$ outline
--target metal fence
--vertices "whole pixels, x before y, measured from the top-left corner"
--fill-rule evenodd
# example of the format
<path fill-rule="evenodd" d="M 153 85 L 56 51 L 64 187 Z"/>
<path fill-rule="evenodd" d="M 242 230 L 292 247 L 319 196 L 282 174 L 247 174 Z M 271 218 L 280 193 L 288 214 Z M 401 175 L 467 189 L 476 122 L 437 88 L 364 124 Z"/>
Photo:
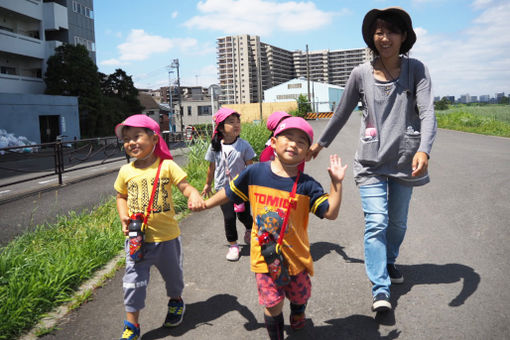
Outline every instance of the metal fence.
<path fill-rule="evenodd" d="M 123 160 L 129 161 L 129 157 L 125 154 L 122 142 L 115 137 L 103 137 L 78 140 L 59 140 L 55 142 L 39 144 L 0 148 L 0 188 L 11 185 L 57 175 L 60 186 L 63 184 L 62 177 L 64 173 L 116 162 Z M 170 149 L 178 147 L 185 142 L 184 132 L 163 133 L 163 137 L 167 143 Z"/>

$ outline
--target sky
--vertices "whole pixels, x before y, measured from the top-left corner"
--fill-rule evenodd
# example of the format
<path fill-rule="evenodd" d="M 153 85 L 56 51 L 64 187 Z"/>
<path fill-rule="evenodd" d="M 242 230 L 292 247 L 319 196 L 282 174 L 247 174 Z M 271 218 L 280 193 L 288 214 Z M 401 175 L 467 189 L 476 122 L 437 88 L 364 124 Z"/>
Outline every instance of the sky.
<path fill-rule="evenodd" d="M 262 42 L 292 51 L 305 50 L 307 44 L 310 51 L 351 49 L 366 47 L 361 34 L 361 24 L 364 16 L 370 9 L 400 6 L 410 14 L 417 37 L 417 41 L 411 50 L 410 56 L 419 59 L 428 67 L 432 80 L 434 96 L 487 95 L 493 96 L 498 92 L 510 93 L 510 0 L 420 0 L 398 1 L 376 0 L 204 0 L 200 1 L 158 0 L 95 0 L 94 7 L 96 50 L 96 61 L 100 72 L 109 74 L 120 68 L 131 76 L 137 88 L 157 89 L 175 82 L 177 78 L 175 68 L 170 67 L 174 59 L 179 59 L 180 82 L 182 86 L 208 86 L 218 82 L 216 64 L 216 39 L 223 36 L 241 34 L 259 35 Z"/>

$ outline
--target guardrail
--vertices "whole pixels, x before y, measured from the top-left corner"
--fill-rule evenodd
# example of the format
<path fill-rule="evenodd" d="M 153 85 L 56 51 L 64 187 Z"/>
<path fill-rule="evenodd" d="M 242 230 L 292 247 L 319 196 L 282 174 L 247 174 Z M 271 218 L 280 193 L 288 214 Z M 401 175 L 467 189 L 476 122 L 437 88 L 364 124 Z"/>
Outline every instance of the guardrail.
<path fill-rule="evenodd" d="M 123 143 L 115 137 L 102 137 L 77 140 L 59 140 L 49 143 L 0 148 L 0 188 L 11 185 L 52 176 L 57 176 L 59 185 L 63 184 L 62 178 L 64 173 L 102 165 L 125 159 L 129 163 L 129 158 L 124 151 Z M 176 133 L 162 133 L 163 137 L 170 149 L 177 147 L 185 141 L 184 135 L 181 131 Z"/>

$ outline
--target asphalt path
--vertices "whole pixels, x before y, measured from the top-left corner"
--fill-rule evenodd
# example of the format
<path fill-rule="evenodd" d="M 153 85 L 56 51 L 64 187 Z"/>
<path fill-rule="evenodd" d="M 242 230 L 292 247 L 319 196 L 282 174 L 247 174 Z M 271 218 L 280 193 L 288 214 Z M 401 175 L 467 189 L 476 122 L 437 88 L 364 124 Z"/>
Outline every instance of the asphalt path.
<path fill-rule="evenodd" d="M 358 116 L 354 115 L 329 148 L 323 150 L 317 159 L 306 164 L 305 171 L 320 181 L 325 188 L 330 188 L 326 169 L 330 153 L 338 153 L 349 166 L 348 176 L 344 182 L 342 207 L 337 221 L 321 220 L 311 215 L 309 230 L 311 249 L 315 264 L 315 275 L 312 279 L 312 295 L 307 308 L 307 324 L 304 330 L 294 333 L 288 326 L 289 307 L 287 301 L 284 309 L 287 339 L 510 339 L 510 291 L 508 287 L 510 276 L 510 208 L 510 139 L 443 130 L 439 130 L 430 161 L 431 183 L 414 191 L 411 203 L 408 232 L 397 261 L 405 277 L 405 284 L 391 286 L 393 312 L 376 315 L 370 311 L 371 301 L 370 284 L 365 274 L 363 262 L 363 219 L 359 196 L 352 177 L 352 164 L 359 123 Z M 193 213 L 181 222 L 184 258 L 185 284 L 184 299 L 187 305 L 184 321 L 179 327 L 169 330 L 162 328 L 167 300 L 160 274 L 153 270 L 145 308 L 141 313 L 140 321 L 144 340 L 173 338 L 192 339 L 267 339 L 262 309 L 258 302 L 254 276 L 249 270 L 249 249 L 242 246 L 241 259 L 233 264 L 224 260 L 227 249 L 220 208 L 216 208 L 205 212 Z M 58 330 L 42 339 L 119 339 L 124 316 L 121 290 L 123 270 L 119 270 L 113 279 L 94 291 L 92 300 L 67 315 L 61 322 Z M 313 121 L 312 125 L 317 137 L 324 128 L 326 121 Z M 89 182 L 91 189 L 107 184 Z M 81 195 L 64 200 L 80 199 Z"/>

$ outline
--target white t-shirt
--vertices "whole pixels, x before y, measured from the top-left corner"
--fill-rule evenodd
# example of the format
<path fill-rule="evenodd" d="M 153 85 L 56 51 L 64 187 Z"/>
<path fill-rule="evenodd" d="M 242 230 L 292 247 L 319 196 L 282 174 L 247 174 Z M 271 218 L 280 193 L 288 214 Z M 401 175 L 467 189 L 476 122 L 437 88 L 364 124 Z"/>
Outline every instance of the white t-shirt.
<path fill-rule="evenodd" d="M 246 168 L 246 162 L 254 158 L 256 154 L 250 144 L 245 139 L 238 138 L 233 144 L 222 144 L 222 150 L 217 152 L 213 151 L 210 144 L 204 158 L 208 161 L 215 163 L 215 171 L 214 175 L 215 187 L 217 191 L 228 185 L 229 181 Z M 227 168 L 230 175 L 228 177 Z"/>

